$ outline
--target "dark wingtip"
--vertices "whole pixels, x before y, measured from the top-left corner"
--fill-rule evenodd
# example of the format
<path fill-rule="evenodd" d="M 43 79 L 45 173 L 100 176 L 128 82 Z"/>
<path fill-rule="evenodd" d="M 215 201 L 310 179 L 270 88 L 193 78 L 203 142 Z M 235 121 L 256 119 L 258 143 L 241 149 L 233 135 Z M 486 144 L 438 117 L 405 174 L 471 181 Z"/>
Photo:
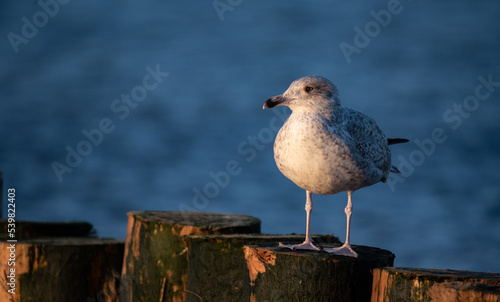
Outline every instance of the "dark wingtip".
<path fill-rule="evenodd" d="M 391 166 L 391 168 L 390 172 L 393 173 L 399 174 L 401 173 L 397 167 L 395 166 Z"/>
<path fill-rule="evenodd" d="M 388 141 L 388 145 L 398 144 L 403 143 L 405 143 L 409 141 L 408 139 L 398 138 L 388 138 L 387 141 Z"/>

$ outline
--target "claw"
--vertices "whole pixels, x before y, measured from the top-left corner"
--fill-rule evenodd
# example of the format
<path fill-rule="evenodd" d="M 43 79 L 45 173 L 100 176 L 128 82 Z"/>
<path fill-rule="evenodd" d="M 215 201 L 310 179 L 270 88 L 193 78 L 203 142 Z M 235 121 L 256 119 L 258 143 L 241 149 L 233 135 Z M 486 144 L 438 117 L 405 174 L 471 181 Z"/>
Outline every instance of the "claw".
<path fill-rule="evenodd" d="M 325 251 L 331 254 L 338 255 L 346 256 L 356 258 L 358 258 L 358 254 L 352 249 L 350 245 L 348 245 L 344 244 L 343 246 L 336 248 L 324 248 L 323 251 Z"/>
<path fill-rule="evenodd" d="M 320 251 L 321 249 L 321 248 L 316 246 L 310 242 L 303 242 L 305 243 L 294 245 L 290 245 L 279 243 L 279 247 L 284 248 L 286 248 L 294 250 L 309 250 Z"/>

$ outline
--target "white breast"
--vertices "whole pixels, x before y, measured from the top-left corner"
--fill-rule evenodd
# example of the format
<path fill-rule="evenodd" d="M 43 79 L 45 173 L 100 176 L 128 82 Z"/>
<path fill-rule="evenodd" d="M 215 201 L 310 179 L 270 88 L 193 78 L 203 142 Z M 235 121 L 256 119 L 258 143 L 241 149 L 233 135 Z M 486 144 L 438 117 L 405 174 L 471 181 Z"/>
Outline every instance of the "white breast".
<path fill-rule="evenodd" d="M 274 153 L 276 164 L 282 173 L 300 187 L 317 194 L 333 194 L 343 191 L 351 190 L 352 191 L 379 181 L 381 177 L 375 180 L 380 173 L 366 173 L 366 163 L 356 155 L 356 151 L 350 143 L 349 134 L 341 129 L 330 127 L 319 116 L 303 114 L 292 114 L 279 131 L 274 146 Z"/>

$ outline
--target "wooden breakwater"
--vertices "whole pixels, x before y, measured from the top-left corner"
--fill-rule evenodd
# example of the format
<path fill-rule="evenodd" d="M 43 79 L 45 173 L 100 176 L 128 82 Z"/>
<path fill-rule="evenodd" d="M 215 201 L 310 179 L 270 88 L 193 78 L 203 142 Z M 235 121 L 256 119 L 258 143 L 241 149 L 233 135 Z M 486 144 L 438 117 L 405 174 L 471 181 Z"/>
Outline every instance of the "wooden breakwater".
<path fill-rule="evenodd" d="M 389 251 L 373 247 L 353 246 L 359 255 L 357 259 L 312 251 L 293 251 L 276 247 L 278 242 L 301 242 L 304 235 L 273 235 L 260 233 L 260 220 L 250 216 L 222 213 L 145 211 L 128 213 L 129 219 L 126 241 L 93 237 L 92 226 L 86 223 L 47 223 L 17 222 L 18 240 L 12 253 L 11 243 L 6 241 L 7 221 L 0 220 L 1 237 L 0 248 L 0 301 L 232 301 L 483 301 L 500 301 L 500 274 L 413 268 L 392 268 L 395 256 Z M 340 246 L 340 241 L 334 236 L 321 235 L 312 237 L 320 246 Z M 15 273 L 12 279 L 9 263 L 15 262 Z M 15 284 L 15 294 L 9 292 L 11 280 Z"/>

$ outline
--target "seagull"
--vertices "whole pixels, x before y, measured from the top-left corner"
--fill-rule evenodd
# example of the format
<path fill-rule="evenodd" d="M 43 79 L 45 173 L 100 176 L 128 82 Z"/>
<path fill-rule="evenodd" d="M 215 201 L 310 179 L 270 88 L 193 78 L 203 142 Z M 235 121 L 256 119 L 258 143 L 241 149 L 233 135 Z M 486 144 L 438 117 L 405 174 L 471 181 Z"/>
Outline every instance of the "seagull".
<path fill-rule="evenodd" d="M 353 210 L 352 201 L 352 193 L 361 188 L 386 181 L 390 172 L 399 172 L 391 163 L 391 154 L 388 145 L 406 142 L 409 140 L 398 138 L 388 139 L 373 119 L 359 111 L 341 106 L 337 88 L 326 78 L 319 76 L 307 76 L 294 81 L 283 94 L 269 98 L 263 105 L 264 109 L 279 106 L 287 106 L 293 111 L 277 134 L 274 145 L 274 159 L 281 173 L 306 192 L 306 239 L 301 245 L 287 245 L 280 243 L 280 247 L 296 250 L 308 250 L 325 251 L 332 254 L 358 258 L 358 254 L 350 246 L 350 223 Z M 321 248 L 314 245 L 310 233 L 310 221 L 312 209 L 312 193 L 326 195 L 334 194 L 346 191 L 348 199 L 345 211 L 347 218 L 346 239 L 343 245 L 337 248 Z"/>

